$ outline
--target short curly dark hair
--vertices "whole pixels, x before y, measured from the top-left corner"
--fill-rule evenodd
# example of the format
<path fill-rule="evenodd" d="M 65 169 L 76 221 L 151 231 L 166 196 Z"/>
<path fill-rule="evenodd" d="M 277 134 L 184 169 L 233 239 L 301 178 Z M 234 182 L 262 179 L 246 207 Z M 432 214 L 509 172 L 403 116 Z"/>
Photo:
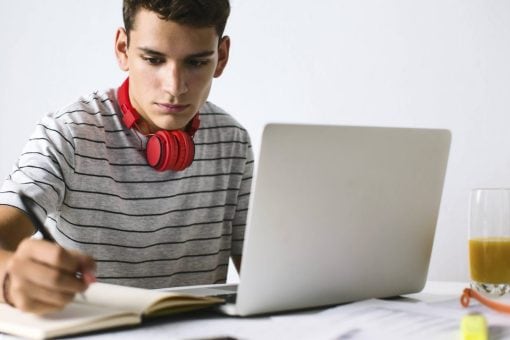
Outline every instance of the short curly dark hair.
<path fill-rule="evenodd" d="M 229 0 L 123 0 L 123 17 L 125 29 L 129 38 L 129 32 L 133 29 L 137 12 L 142 8 L 157 13 L 161 19 L 174 21 L 180 24 L 188 25 L 194 27 L 215 27 L 217 34 L 221 38 L 223 34 L 230 11 L 230 5 Z"/>

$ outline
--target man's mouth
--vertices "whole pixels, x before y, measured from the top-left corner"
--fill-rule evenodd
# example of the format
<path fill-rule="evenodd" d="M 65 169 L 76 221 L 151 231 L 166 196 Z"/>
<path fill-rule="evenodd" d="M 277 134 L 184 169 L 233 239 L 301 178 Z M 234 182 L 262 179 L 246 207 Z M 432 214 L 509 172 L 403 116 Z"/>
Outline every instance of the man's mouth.
<path fill-rule="evenodd" d="M 176 113 L 181 112 L 187 109 L 190 105 L 188 104 L 179 104 L 161 103 L 157 103 L 157 106 L 164 111 L 170 113 Z"/>

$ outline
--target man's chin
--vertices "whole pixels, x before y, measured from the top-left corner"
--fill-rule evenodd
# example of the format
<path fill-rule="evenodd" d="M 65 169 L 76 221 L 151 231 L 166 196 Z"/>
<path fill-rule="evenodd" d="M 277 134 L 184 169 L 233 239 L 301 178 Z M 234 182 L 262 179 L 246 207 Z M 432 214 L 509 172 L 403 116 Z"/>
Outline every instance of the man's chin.
<path fill-rule="evenodd" d="M 185 129 L 188 124 L 192 119 L 194 115 L 186 114 L 181 115 L 171 115 L 156 117 L 152 121 L 153 128 L 160 130 L 181 130 Z"/>
<path fill-rule="evenodd" d="M 175 121 L 170 123 L 165 123 L 157 124 L 156 126 L 157 130 L 166 130 L 170 131 L 175 130 L 181 130 L 185 128 L 186 124 L 186 122 L 180 123 Z"/>

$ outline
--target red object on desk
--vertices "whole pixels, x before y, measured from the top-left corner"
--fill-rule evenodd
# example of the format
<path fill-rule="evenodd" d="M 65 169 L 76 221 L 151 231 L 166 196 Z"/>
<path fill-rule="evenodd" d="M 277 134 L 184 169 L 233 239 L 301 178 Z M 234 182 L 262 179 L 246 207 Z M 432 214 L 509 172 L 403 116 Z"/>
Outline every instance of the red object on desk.
<path fill-rule="evenodd" d="M 494 301 L 482 295 L 476 291 L 470 288 L 465 288 L 460 298 L 461 305 L 468 308 L 471 297 L 477 300 L 484 305 L 499 312 L 506 313 L 510 313 L 510 305 Z"/>

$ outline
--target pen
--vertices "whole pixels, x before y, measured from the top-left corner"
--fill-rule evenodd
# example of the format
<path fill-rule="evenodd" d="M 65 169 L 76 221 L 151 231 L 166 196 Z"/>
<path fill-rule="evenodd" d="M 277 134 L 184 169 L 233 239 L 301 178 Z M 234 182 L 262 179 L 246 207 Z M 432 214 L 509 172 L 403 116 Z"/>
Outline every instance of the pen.
<path fill-rule="evenodd" d="M 20 199 L 24 206 L 33 224 L 41 234 L 44 240 L 54 243 L 58 245 L 58 244 L 54 238 L 51 234 L 46 228 L 44 224 L 34 212 L 29 201 L 35 202 L 30 198 L 23 194 L 19 194 Z M 78 270 L 75 274 L 75 277 L 81 280 L 84 280 L 82 272 Z M 86 299 L 84 293 L 79 293 L 85 301 Z"/>
<path fill-rule="evenodd" d="M 53 237 L 49 231 L 46 228 L 43 222 L 40 220 L 31 207 L 29 200 L 33 202 L 34 201 L 23 194 L 19 194 L 20 199 L 24 206 L 33 224 L 41 234 L 44 240 L 50 241 L 51 242 L 56 243 L 55 239 Z"/>

